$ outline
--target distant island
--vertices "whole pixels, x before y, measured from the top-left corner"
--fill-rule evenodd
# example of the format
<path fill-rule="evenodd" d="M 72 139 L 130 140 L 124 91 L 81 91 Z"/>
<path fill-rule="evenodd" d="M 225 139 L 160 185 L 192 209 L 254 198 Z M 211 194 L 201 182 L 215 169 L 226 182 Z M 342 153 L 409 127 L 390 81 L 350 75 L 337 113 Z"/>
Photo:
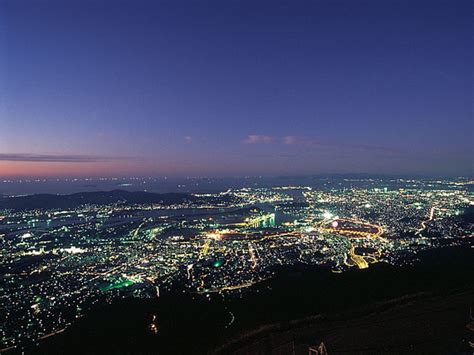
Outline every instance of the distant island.
<path fill-rule="evenodd" d="M 44 209 L 69 209 L 88 204 L 99 205 L 103 205 L 116 203 L 131 204 L 155 204 L 170 205 L 188 202 L 197 203 L 206 200 L 192 194 L 182 193 L 156 193 L 141 191 L 111 190 L 113 191 L 84 192 L 65 195 L 49 194 L 37 194 L 14 197 L 8 197 L 0 198 L 0 209 L 11 209 L 17 211 L 23 210 Z"/>

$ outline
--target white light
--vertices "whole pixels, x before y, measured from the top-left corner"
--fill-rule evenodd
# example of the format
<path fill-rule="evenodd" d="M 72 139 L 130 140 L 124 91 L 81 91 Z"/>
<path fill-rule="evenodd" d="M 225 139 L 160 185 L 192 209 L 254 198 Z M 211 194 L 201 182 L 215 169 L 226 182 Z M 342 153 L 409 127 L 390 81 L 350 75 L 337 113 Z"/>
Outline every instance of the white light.
<path fill-rule="evenodd" d="M 331 213 L 326 211 L 326 212 L 323 213 L 323 217 L 326 219 L 331 219 L 334 215 Z"/>

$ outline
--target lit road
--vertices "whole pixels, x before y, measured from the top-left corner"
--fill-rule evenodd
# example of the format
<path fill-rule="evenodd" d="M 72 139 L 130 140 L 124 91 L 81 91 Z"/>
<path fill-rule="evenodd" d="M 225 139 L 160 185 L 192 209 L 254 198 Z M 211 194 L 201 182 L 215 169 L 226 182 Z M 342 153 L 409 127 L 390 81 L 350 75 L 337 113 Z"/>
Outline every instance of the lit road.
<path fill-rule="evenodd" d="M 337 219 L 342 222 L 347 222 L 359 224 L 368 227 L 372 228 L 376 230 L 375 232 L 361 231 L 350 229 L 340 229 L 336 227 L 332 227 L 326 228 L 320 227 L 319 230 L 323 232 L 340 234 L 346 236 L 350 239 L 352 237 L 358 237 L 374 239 L 379 239 L 385 242 L 388 241 L 382 237 L 384 230 L 381 226 L 354 219 Z M 356 265 L 360 269 L 364 269 L 369 267 L 369 262 L 376 262 L 378 261 L 375 255 L 365 256 L 359 255 L 355 253 L 355 248 L 354 244 L 352 244 L 347 254 L 352 262 L 351 264 L 345 256 L 344 260 L 344 264 L 348 266 Z M 378 251 L 378 256 L 380 256 L 380 251 Z"/>
<path fill-rule="evenodd" d="M 434 216 L 434 213 L 435 207 L 432 207 L 430 210 L 428 219 L 423 221 L 422 220 L 421 227 L 416 233 L 417 235 L 421 235 L 421 231 L 422 233 L 427 227 L 427 223 L 433 220 Z"/>
<path fill-rule="evenodd" d="M 368 263 L 363 256 L 359 255 L 355 253 L 355 248 L 353 245 L 349 251 L 349 255 L 352 261 L 357 265 L 359 269 L 364 269 L 369 267 L 369 265 Z"/>
<path fill-rule="evenodd" d="M 254 270 L 257 266 L 257 259 L 254 252 L 252 247 L 250 243 L 248 245 L 248 249 L 251 261 L 252 261 L 252 267 Z"/>

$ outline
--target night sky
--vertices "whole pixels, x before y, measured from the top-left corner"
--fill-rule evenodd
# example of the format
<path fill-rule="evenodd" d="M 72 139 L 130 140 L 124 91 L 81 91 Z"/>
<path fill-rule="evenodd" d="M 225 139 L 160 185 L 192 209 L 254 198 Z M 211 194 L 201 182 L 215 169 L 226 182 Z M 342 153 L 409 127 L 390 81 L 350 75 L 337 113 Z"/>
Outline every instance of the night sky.
<path fill-rule="evenodd" d="M 472 4 L 471 0 L 441 1 L 390 0 L 234 1 L 175 0 L 165 1 L 81 1 L 3 0 L 0 4 L 0 176 L 183 176 L 282 175 L 342 173 L 467 175 L 473 172 L 472 62 Z"/>

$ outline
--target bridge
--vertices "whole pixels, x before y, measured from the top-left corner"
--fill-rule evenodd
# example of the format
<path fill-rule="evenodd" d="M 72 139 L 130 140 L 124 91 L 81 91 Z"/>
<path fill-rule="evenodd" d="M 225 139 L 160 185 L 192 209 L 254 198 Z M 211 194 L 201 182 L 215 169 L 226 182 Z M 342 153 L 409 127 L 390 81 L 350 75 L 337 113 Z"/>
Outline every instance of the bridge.
<path fill-rule="evenodd" d="M 256 228 L 274 226 L 275 224 L 275 213 L 269 213 L 267 214 L 261 215 L 253 217 L 246 218 L 245 222 L 244 223 L 247 227 Z"/>

